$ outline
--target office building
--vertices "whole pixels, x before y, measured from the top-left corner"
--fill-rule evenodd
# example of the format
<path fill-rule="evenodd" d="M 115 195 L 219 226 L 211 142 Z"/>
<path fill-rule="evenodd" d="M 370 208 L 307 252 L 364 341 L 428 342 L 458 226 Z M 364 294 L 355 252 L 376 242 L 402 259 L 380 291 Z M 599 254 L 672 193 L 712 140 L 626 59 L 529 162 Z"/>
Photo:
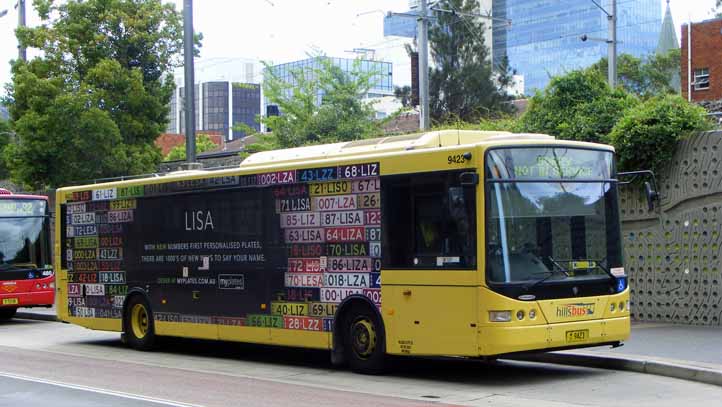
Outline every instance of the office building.
<path fill-rule="evenodd" d="M 339 58 L 334 58 L 323 56 L 319 56 L 297 61 L 276 65 L 269 68 L 263 73 L 267 81 L 268 75 L 273 75 L 292 86 L 298 85 L 292 72 L 297 71 L 304 72 L 307 80 L 313 80 L 316 75 L 314 71 L 322 67 L 323 60 L 330 61 L 333 65 L 338 67 L 345 73 L 350 74 L 354 72 L 354 64 L 358 64 L 358 68 L 361 73 L 373 73 L 371 80 L 372 86 L 366 94 L 361 97 L 372 98 L 387 96 L 393 96 L 393 83 L 392 64 L 388 62 L 370 60 Z M 323 90 L 318 90 L 316 104 L 320 106 L 323 96 Z M 265 101 L 266 106 L 272 105 L 269 101 Z M 290 96 L 292 89 L 288 89 L 288 95 Z"/>
<path fill-rule="evenodd" d="M 225 81 L 201 82 L 195 86 L 195 92 L 196 128 L 197 132 L 212 131 L 225 135 L 227 141 L 246 136 L 243 131 L 232 130 L 233 126 L 239 123 L 244 123 L 259 132 L 260 126 L 255 117 L 261 113 L 261 89 L 259 84 L 244 83 Z M 168 133 L 185 133 L 185 114 L 182 102 L 185 94 L 183 87 L 178 87 L 170 102 Z"/>
<path fill-rule="evenodd" d="M 418 24 L 417 19 L 412 16 L 417 15 L 419 11 L 419 4 L 418 0 L 409 0 L 409 10 L 400 15 L 388 14 L 384 17 L 383 24 L 383 32 L 385 37 L 392 36 L 410 38 L 416 38 Z M 483 35 L 485 44 L 491 51 L 493 46 L 492 35 L 492 21 L 490 17 L 492 13 L 492 0 L 477 0 L 479 4 L 479 8 L 477 12 L 480 16 L 489 16 L 489 18 L 483 17 L 477 17 L 484 25 Z M 434 15 L 434 7 L 433 3 L 429 11 L 429 15 Z M 476 17 L 463 16 L 464 19 L 474 18 Z M 444 12 L 452 12 L 456 10 L 447 10 Z"/>
<path fill-rule="evenodd" d="M 496 66 L 507 56 L 510 67 L 525 77 L 525 94 L 531 94 L 537 89 L 544 89 L 552 76 L 589 66 L 607 56 L 608 21 L 606 13 L 594 3 L 609 11 L 611 0 L 591 1 L 569 0 L 494 0 L 492 7 L 495 19 L 493 29 L 493 58 Z M 659 42 L 662 19 L 660 0 L 617 1 L 617 26 L 618 54 L 625 53 L 640 57 L 646 57 L 654 52 Z M 588 36 L 586 41 L 581 40 L 582 35 Z M 511 20 L 509 24 L 498 19 Z"/>

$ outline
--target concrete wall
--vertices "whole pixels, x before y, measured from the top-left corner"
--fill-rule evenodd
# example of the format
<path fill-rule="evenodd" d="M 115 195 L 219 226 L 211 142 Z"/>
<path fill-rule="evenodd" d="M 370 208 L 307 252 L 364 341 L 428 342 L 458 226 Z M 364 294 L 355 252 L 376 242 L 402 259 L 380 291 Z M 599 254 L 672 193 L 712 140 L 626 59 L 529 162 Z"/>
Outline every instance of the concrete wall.
<path fill-rule="evenodd" d="M 720 261 L 722 254 L 722 240 L 720 236 L 722 211 L 722 131 L 700 134 L 680 143 L 668 170 L 658 176 L 662 204 L 650 214 L 639 187 L 626 187 L 620 196 L 622 215 L 623 243 L 625 248 L 625 266 L 630 276 L 633 318 L 644 321 L 657 321 L 703 325 L 722 325 L 722 265 Z"/>

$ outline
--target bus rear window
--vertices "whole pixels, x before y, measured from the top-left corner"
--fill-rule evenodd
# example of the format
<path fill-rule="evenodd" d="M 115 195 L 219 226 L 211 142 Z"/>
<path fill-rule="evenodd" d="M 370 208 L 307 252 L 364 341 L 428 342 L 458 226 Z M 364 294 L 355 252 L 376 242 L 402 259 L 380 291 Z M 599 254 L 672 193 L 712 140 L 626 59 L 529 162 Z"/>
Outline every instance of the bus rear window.
<path fill-rule="evenodd" d="M 476 266 L 476 254 L 475 191 L 474 187 L 462 186 L 459 179 L 461 171 L 454 171 L 383 177 L 382 185 L 383 219 L 383 240 L 382 260 L 384 268 L 445 269 L 468 269 Z"/>

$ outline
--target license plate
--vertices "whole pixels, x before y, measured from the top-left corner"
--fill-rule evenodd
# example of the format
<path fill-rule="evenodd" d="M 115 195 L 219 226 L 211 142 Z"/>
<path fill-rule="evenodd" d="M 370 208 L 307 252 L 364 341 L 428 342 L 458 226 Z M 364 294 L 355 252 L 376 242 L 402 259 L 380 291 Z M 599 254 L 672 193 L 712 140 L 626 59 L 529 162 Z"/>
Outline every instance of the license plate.
<path fill-rule="evenodd" d="M 589 337 L 589 330 L 573 330 L 571 331 L 566 331 L 566 342 L 570 343 L 571 342 L 581 342 L 587 340 Z"/>
<path fill-rule="evenodd" d="M 16 305 L 19 303 L 17 298 L 6 298 L 2 300 L 2 304 L 5 305 Z"/>

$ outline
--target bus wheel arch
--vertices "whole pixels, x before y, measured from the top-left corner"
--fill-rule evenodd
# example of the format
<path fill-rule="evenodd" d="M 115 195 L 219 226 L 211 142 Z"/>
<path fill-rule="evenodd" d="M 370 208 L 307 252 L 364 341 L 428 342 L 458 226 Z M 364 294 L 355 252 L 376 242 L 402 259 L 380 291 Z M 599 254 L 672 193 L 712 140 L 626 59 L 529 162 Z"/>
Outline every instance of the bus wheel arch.
<path fill-rule="evenodd" d="M 353 295 L 348 297 L 339 305 L 335 314 L 333 332 L 333 344 L 331 356 L 333 365 L 340 365 L 348 363 L 352 370 L 362 373 L 373 374 L 382 372 L 384 368 L 384 361 L 386 354 L 386 337 L 383 319 L 377 306 L 370 301 L 366 296 L 358 295 Z"/>
<path fill-rule="evenodd" d="M 123 305 L 122 324 L 123 331 L 122 338 L 124 343 L 137 350 L 149 350 L 153 349 L 156 338 L 153 314 L 147 294 L 145 291 L 139 288 L 130 289 L 126 297 Z"/>

